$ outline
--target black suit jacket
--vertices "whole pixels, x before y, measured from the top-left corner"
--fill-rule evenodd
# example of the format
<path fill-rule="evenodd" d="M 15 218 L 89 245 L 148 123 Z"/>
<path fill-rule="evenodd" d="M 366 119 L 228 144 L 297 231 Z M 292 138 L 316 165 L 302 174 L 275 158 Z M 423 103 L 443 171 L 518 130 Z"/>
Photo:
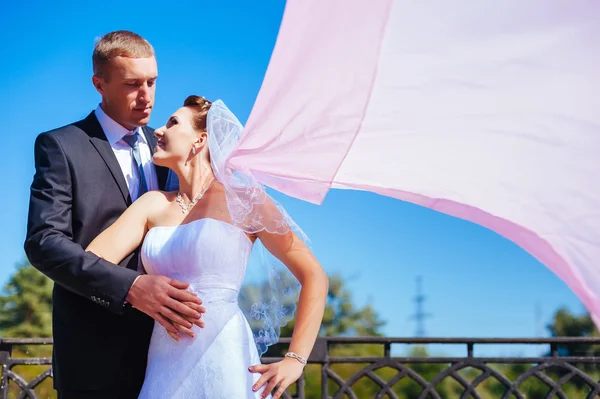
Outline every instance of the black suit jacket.
<path fill-rule="evenodd" d="M 53 366 L 55 388 L 61 390 L 97 389 L 113 384 L 124 366 L 127 373 L 143 380 L 146 364 L 146 356 L 154 320 L 140 312 L 124 305 L 125 299 L 131 285 L 137 276 L 138 250 L 128 256 L 118 267 L 84 250 L 91 241 L 117 219 L 132 202 L 121 168 L 93 111 L 88 117 L 81 121 L 39 135 L 35 142 L 35 174 L 31 187 L 28 223 L 25 250 L 31 264 L 55 282 L 53 293 L 53 331 L 54 343 Z M 167 169 L 156 166 L 159 188 L 164 188 L 168 173 Z M 144 127 L 143 131 L 153 152 L 156 141 L 152 129 Z"/>

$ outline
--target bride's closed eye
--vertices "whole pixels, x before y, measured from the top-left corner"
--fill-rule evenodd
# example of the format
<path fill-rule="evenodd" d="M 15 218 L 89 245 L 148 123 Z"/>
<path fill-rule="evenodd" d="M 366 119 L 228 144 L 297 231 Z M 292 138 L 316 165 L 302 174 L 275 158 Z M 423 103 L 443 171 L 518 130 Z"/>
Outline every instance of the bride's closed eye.
<path fill-rule="evenodd" d="M 178 124 L 178 121 L 176 117 L 171 117 L 168 121 L 166 127 L 167 125 L 167 128 L 172 126 L 173 125 Z"/>

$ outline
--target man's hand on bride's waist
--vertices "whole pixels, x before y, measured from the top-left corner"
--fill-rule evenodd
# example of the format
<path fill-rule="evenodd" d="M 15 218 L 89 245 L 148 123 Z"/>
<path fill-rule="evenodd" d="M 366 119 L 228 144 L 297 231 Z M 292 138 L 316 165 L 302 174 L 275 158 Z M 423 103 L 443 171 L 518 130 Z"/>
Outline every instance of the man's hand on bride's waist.
<path fill-rule="evenodd" d="M 130 289 L 126 299 L 135 308 L 147 314 L 154 319 L 166 329 L 170 336 L 178 341 L 180 340 L 178 333 L 183 333 L 194 338 L 194 334 L 191 329 L 194 324 L 202 328 L 205 324 L 200 319 L 205 310 L 202 304 L 202 300 L 188 290 L 189 284 L 163 276 L 147 275 L 141 275 L 134 282 Z"/>

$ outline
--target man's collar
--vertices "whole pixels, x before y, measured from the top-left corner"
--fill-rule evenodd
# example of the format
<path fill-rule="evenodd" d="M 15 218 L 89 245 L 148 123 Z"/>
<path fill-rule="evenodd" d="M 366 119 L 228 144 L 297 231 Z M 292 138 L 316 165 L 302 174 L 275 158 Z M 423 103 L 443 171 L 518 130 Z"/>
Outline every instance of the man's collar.
<path fill-rule="evenodd" d="M 107 138 L 108 142 L 112 145 L 121 140 L 123 136 L 133 133 L 115 121 L 105 113 L 100 104 L 99 104 L 95 110 L 95 114 Z M 141 139 L 144 141 L 146 141 L 140 128 L 138 127 L 132 132 L 136 132 L 140 133 Z"/>

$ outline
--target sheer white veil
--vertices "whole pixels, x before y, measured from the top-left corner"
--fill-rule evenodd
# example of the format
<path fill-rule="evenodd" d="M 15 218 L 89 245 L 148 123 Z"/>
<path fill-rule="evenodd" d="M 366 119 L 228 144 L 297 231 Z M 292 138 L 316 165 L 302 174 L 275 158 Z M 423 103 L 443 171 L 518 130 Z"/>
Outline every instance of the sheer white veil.
<path fill-rule="evenodd" d="M 283 235 L 293 233 L 308 244 L 307 237 L 286 212 L 283 207 L 267 194 L 264 187 L 255 179 L 249 171 L 235 170 L 227 165 L 227 159 L 236 148 L 244 128 L 237 118 L 227 107 L 221 99 L 212 103 L 207 116 L 207 127 L 210 161 L 216 180 L 224 186 L 227 205 L 233 225 L 248 233 L 266 232 Z M 290 321 L 294 314 L 301 285 L 284 264 L 273 256 L 258 239 L 254 246 L 240 295 L 239 303 L 251 326 L 259 354 L 264 354 L 270 345 L 277 343 L 280 333 L 280 328 Z"/>

